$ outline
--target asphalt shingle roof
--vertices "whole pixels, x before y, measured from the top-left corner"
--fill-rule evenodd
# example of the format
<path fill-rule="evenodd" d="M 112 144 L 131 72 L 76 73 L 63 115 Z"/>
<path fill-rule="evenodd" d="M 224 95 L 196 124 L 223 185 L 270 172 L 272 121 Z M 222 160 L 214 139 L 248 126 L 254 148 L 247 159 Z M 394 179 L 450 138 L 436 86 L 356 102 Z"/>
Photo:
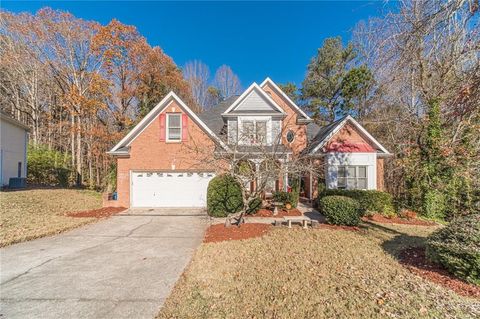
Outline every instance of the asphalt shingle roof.
<path fill-rule="evenodd" d="M 310 152 L 323 142 L 326 137 L 335 130 L 335 128 L 347 117 L 345 116 L 325 126 L 321 127 L 320 128 L 317 124 L 318 129 L 317 133 L 312 137 L 308 136 L 310 141 L 309 145 L 307 147 L 304 152 Z M 311 130 L 313 134 L 313 132 L 314 128 L 312 126 Z M 307 135 L 309 135 L 308 130 L 308 125 L 307 128 Z"/>
<path fill-rule="evenodd" d="M 217 135 L 221 135 L 223 127 L 226 123 L 224 121 L 222 117 L 222 113 L 224 113 L 235 101 L 239 96 L 237 95 L 228 98 L 218 104 L 207 110 L 199 114 L 199 118 Z"/>

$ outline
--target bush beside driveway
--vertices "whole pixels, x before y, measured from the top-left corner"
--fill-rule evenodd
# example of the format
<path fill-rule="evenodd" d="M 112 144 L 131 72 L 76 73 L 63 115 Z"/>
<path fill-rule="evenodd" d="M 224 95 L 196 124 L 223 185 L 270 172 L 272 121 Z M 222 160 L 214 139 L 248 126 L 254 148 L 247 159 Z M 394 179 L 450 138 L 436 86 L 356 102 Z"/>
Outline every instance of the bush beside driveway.
<path fill-rule="evenodd" d="M 72 228 L 92 222 L 96 218 L 76 218 L 65 216 L 64 213 L 75 211 L 87 210 L 101 207 L 102 203 L 100 194 L 96 192 L 86 190 L 66 189 L 28 189 L 24 190 L 0 192 L 0 206 L 1 210 L 0 221 L 1 228 L 0 239 L 0 247 L 49 235 L 53 235 Z"/>

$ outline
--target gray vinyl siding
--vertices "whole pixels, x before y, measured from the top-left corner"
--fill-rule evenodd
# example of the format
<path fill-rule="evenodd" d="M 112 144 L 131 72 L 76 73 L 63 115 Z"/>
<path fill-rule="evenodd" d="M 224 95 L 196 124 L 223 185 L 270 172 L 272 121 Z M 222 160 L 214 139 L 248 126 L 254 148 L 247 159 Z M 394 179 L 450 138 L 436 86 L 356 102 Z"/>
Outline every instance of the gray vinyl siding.
<path fill-rule="evenodd" d="M 259 93 L 254 90 L 245 98 L 235 110 L 235 111 L 240 112 L 251 111 L 256 112 L 260 111 L 271 112 L 278 112 L 278 110 L 274 107 L 264 98 L 259 95 Z"/>
<path fill-rule="evenodd" d="M 275 120 L 273 120 L 272 123 L 272 133 L 271 131 L 272 137 L 272 142 L 275 144 L 277 144 L 279 140 L 281 132 L 281 121 Z"/>
<path fill-rule="evenodd" d="M 228 120 L 228 144 L 233 145 L 237 143 L 238 129 L 238 122 L 235 120 Z"/>

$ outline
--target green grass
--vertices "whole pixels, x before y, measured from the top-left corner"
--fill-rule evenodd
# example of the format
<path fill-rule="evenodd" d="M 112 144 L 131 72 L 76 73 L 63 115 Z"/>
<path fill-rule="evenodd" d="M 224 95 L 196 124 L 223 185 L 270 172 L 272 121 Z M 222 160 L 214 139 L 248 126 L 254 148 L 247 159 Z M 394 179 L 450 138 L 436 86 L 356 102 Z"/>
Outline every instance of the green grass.
<path fill-rule="evenodd" d="M 29 189 L 17 191 L 0 192 L 0 207 L 1 211 L 0 220 L 0 247 L 57 233 L 94 221 L 94 218 L 75 218 L 62 215 L 67 212 L 86 210 L 100 208 L 102 203 L 101 196 L 99 193 L 85 190 L 65 189 Z"/>
<path fill-rule="evenodd" d="M 406 225 L 381 225 L 370 223 L 364 226 L 364 232 L 320 229 L 313 230 L 293 229 L 274 229 L 264 237 L 240 241 L 202 244 L 158 316 L 160 318 L 478 318 L 480 314 L 480 301 L 461 297 L 450 290 L 429 282 L 411 273 L 398 263 L 395 257 L 403 247 L 423 244 L 424 238 L 436 228 Z"/>

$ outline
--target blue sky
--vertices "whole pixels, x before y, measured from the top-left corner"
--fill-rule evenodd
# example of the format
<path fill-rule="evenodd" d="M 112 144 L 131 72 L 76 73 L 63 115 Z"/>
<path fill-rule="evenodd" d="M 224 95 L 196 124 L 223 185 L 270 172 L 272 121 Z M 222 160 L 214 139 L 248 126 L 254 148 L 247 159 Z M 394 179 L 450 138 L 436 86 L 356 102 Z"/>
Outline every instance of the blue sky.
<path fill-rule="evenodd" d="M 380 15 L 392 6 L 391 2 L 378 1 L 292 2 L 162 2 L 152 1 L 140 2 L 118 1 L 59 1 L 55 2 L 17 1 L 2 1 L 2 8 L 14 12 L 28 11 L 33 13 L 45 6 L 68 11 L 78 17 L 89 20 L 96 20 L 103 24 L 115 18 L 126 24 L 135 25 L 152 46 L 160 46 L 181 67 L 189 60 L 198 59 L 209 65 L 212 78 L 216 68 L 223 64 L 228 64 L 239 76 L 244 88 L 254 81 L 261 82 L 267 75 L 279 83 L 294 82 L 299 85 L 304 77 L 307 64 L 325 38 L 340 35 L 346 42 L 350 37 L 351 31 L 358 21 Z"/>

